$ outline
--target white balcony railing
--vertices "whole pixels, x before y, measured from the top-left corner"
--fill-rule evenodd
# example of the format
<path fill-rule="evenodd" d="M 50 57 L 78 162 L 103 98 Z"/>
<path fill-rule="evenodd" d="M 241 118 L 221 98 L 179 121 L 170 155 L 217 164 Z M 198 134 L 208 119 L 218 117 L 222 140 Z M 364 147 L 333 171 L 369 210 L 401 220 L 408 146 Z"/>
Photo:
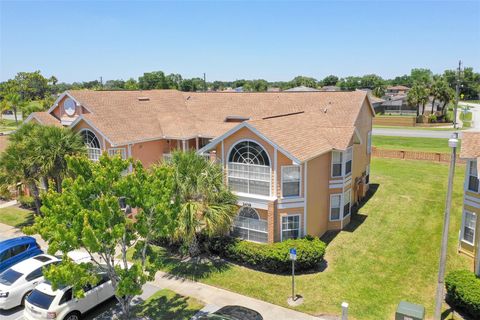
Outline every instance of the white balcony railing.
<path fill-rule="evenodd" d="M 240 216 L 236 216 L 234 220 L 233 226 L 232 235 L 243 239 L 251 241 L 264 243 L 268 242 L 268 224 L 267 220 L 249 218 Z"/>

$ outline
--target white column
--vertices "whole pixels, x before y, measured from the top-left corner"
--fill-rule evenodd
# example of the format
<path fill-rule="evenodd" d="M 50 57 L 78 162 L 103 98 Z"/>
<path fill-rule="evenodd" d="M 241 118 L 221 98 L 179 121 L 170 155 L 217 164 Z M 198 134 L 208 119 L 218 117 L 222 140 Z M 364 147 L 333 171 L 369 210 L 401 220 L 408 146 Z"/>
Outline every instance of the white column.
<path fill-rule="evenodd" d="M 185 151 L 186 151 L 186 140 L 182 140 L 182 150 Z"/>

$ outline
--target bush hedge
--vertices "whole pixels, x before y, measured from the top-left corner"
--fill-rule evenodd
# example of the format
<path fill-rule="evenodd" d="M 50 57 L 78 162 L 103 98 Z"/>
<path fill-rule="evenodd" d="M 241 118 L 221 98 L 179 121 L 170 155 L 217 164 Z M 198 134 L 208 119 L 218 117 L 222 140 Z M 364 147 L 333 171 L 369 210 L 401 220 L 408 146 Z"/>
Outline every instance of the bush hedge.
<path fill-rule="evenodd" d="M 23 208 L 32 209 L 35 207 L 35 202 L 33 197 L 31 196 L 20 196 L 18 200 Z"/>
<path fill-rule="evenodd" d="M 307 271 L 317 268 L 322 261 L 325 253 L 326 247 L 325 243 L 314 237 L 307 237 L 302 239 L 288 240 L 281 242 L 269 244 L 261 244 L 237 239 L 228 237 L 210 239 L 209 244 L 210 251 L 223 257 L 260 270 L 276 273 L 283 273 L 291 270 L 291 262 L 289 252 L 289 248 L 296 248 L 297 256 L 295 267 L 296 271 Z"/>
<path fill-rule="evenodd" d="M 473 272 L 465 270 L 458 270 L 449 273 L 445 280 L 447 292 L 446 301 L 452 306 L 461 309 L 470 315 L 475 319 L 480 319 L 480 279 Z"/>

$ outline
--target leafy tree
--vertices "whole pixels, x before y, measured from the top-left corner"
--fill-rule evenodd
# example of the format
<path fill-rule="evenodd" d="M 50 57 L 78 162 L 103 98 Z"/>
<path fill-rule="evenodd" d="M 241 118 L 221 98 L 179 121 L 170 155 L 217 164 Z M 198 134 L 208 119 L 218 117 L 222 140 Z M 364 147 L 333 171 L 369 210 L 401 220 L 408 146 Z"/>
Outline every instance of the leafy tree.
<path fill-rule="evenodd" d="M 139 89 L 139 85 L 137 81 L 135 79 L 131 78 L 126 81 L 124 86 L 126 90 L 137 90 Z"/>
<path fill-rule="evenodd" d="M 343 78 L 339 81 L 338 86 L 343 90 L 348 90 L 352 91 L 360 87 L 361 82 L 361 78 L 359 77 L 354 77 L 353 76 L 349 77 Z"/>
<path fill-rule="evenodd" d="M 121 80 L 107 80 L 103 88 L 109 90 L 121 90 L 125 89 L 125 81 Z"/>
<path fill-rule="evenodd" d="M 40 71 L 36 71 L 34 72 L 20 72 L 15 76 L 14 81 L 16 84 L 17 93 L 19 94 L 22 100 L 27 101 L 36 100 L 45 98 L 46 95 L 50 93 L 49 83 L 49 79 L 42 76 Z"/>
<path fill-rule="evenodd" d="M 340 79 L 336 76 L 334 75 L 330 75 L 326 77 L 321 81 L 322 86 L 335 86 L 339 80 Z"/>
<path fill-rule="evenodd" d="M 162 71 L 153 71 L 155 72 L 144 73 L 143 76 L 139 77 L 139 88 L 143 90 L 158 89 L 169 89 L 168 84 L 166 80 L 165 75 Z"/>
<path fill-rule="evenodd" d="M 166 80 L 168 88 L 173 89 L 180 89 L 180 87 L 182 80 L 183 80 L 181 75 L 179 74 L 173 74 L 173 73 L 166 76 Z"/>
<path fill-rule="evenodd" d="M 411 70 L 410 78 L 414 85 L 416 83 L 426 86 L 430 86 L 433 80 L 433 73 L 428 69 L 419 68 L 415 68 Z"/>
<path fill-rule="evenodd" d="M 381 77 L 374 74 L 369 74 L 361 77 L 359 87 L 362 88 L 375 89 L 373 88 L 384 86 L 385 82 Z"/>
<path fill-rule="evenodd" d="M 3 121 L 3 113 L 7 111 L 11 110 L 11 105 L 8 100 L 4 99 L 0 100 L 0 121 Z"/>
<path fill-rule="evenodd" d="M 236 196 L 223 184 L 223 172 L 221 167 L 217 164 L 207 160 L 193 152 L 175 152 L 173 155 L 171 165 L 174 171 L 175 185 L 175 192 L 178 198 L 179 208 L 175 218 L 176 223 L 175 228 L 174 239 L 183 242 L 183 248 L 188 251 L 191 256 L 196 256 L 199 252 L 198 241 L 198 236 L 202 233 L 209 236 L 226 232 L 229 228 L 236 213 Z"/>
<path fill-rule="evenodd" d="M 442 102 L 444 103 L 444 107 L 449 103 L 453 96 L 453 89 L 449 88 L 448 84 L 444 79 L 440 77 L 435 80 L 432 85 L 430 89 L 430 94 L 433 98 L 432 103 L 432 107 L 431 112 L 433 115 L 434 111 L 434 105 L 437 100 Z"/>
<path fill-rule="evenodd" d="M 20 94 L 13 92 L 8 94 L 3 98 L 8 101 L 14 114 L 15 121 L 18 126 L 18 123 L 17 112 L 25 107 L 27 103 L 25 100 L 23 100 Z"/>
<path fill-rule="evenodd" d="M 376 87 L 372 90 L 372 94 L 375 96 L 380 98 L 384 96 L 386 92 L 386 87 L 383 85 L 381 85 Z"/>
<path fill-rule="evenodd" d="M 318 81 L 315 79 L 311 77 L 302 76 L 298 76 L 291 80 L 291 87 L 305 86 L 308 87 L 313 88 L 317 88 L 318 86 Z"/>
<path fill-rule="evenodd" d="M 115 295 L 122 309 L 123 318 L 132 319 L 130 305 L 134 296 L 141 294 L 143 284 L 153 279 L 158 267 L 158 260 L 150 244 L 152 239 L 172 233 L 172 213 L 176 205 L 173 192 L 173 170 L 168 167 L 153 167 L 150 171 L 145 170 L 139 162 L 134 163 L 130 160 L 123 160 L 118 156 L 111 158 L 104 154 L 98 162 L 93 162 L 84 157 L 67 157 L 69 177 L 64 180 L 62 194 L 52 189 L 44 195 L 42 208 L 43 216 L 36 218 L 33 226 L 24 230 L 30 234 L 37 233 L 49 243 L 48 252 L 52 254 L 59 250 L 64 253 L 78 249 L 85 249 L 90 255 L 96 268 L 95 271 L 83 264 L 79 266 L 74 264 L 65 255 L 60 265 L 50 267 L 44 274 L 56 289 L 59 285 L 73 285 L 75 297 L 80 297 L 84 294 L 82 286 L 87 283 L 96 283 L 98 270 L 106 272 L 115 290 Z M 128 218 L 119 206 L 119 197 L 127 196 L 127 202 L 139 210 L 134 219 Z M 133 173 L 125 175 L 124 172 L 133 164 Z M 134 261 L 129 264 L 126 257 L 133 254 Z"/>
<path fill-rule="evenodd" d="M 419 112 L 420 106 L 421 104 L 423 107 L 423 114 L 425 110 L 425 105 L 428 101 L 429 97 L 428 89 L 422 84 L 416 84 L 408 91 L 407 98 L 408 103 L 413 106 L 416 106 L 417 112 L 417 117 L 419 116 Z"/>

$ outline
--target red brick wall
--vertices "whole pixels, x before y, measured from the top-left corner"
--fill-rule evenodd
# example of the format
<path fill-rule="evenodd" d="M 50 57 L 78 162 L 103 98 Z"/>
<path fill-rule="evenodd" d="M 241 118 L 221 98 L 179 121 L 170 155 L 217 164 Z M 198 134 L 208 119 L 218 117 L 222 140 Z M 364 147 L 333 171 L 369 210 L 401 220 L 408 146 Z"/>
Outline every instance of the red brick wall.
<path fill-rule="evenodd" d="M 380 158 L 389 158 L 411 160 L 418 160 L 438 162 L 449 163 L 450 161 L 450 154 L 443 153 L 427 152 L 414 151 L 396 150 L 379 149 L 374 147 L 372 150 L 372 156 Z M 465 161 L 460 159 L 457 154 L 457 163 L 465 163 Z"/>

